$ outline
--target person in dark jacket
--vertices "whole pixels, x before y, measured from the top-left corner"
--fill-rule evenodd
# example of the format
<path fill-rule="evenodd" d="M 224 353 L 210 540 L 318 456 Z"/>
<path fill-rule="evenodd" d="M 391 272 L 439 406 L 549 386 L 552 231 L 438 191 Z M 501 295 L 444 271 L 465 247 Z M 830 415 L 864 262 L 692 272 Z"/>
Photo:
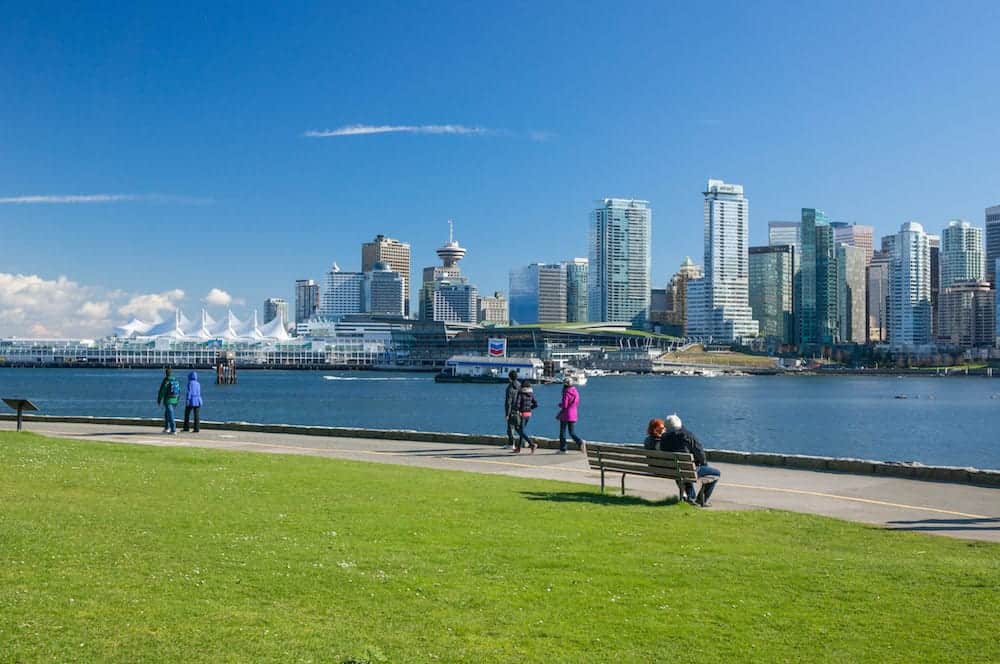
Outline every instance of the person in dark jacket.
<path fill-rule="evenodd" d="M 172 435 L 176 434 L 176 425 L 174 415 L 174 408 L 179 401 L 180 387 L 176 379 L 172 377 L 170 368 L 166 367 L 158 392 L 157 401 L 157 405 L 163 404 L 164 410 L 164 427 L 163 432 Z"/>
<path fill-rule="evenodd" d="M 196 373 L 193 371 L 188 374 L 188 381 L 186 391 L 186 403 L 184 417 L 183 432 L 189 431 L 189 422 L 192 411 L 194 418 L 194 426 L 193 431 L 197 434 L 200 430 L 200 409 L 202 405 L 201 386 Z"/>
<path fill-rule="evenodd" d="M 666 431 L 660 438 L 659 450 L 669 452 L 687 452 L 693 455 L 697 471 L 697 475 L 701 483 L 701 487 L 696 496 L 694 483 L 685 483 L 684 490 L 688 502 L 704 507 L 709 506 L 709 501 L 718 480 L 721 476 L 721 472 L 717 469 L 708 465 L 706 455 L 703 447 L 693 433 L 683 427 L 682 420 L 674 413 L 666 418 Z"/>
<path fill-rule="evenodd" d="M 535 397 L 529 380 L 524 380 L 521 384 L 514 401 L 513 408 L 519 416 L 517 428 L 518 437 L 514 449 L 514 453 L 520 453 L 522 447 L 526 442 L 529 447 L 533 454 L 537 446 L 526 433 L 525 429 L 530 419 L 533 410 L 538 407 L 538 403 Z"/>
<path fill-rule="evenodd" d="M 506 388 L 504 414 L 505 414 L 506 430 L 508 441 L 507 447 L 511 449 L 515 448 L 514 434 L 517 430 L 519 417 L 514 408 L 514 402 L 520 387 L 520 383 L 517 379 L 518 374 L 516 370 L 511 370 L 508 374 L 508 383 Z"/>

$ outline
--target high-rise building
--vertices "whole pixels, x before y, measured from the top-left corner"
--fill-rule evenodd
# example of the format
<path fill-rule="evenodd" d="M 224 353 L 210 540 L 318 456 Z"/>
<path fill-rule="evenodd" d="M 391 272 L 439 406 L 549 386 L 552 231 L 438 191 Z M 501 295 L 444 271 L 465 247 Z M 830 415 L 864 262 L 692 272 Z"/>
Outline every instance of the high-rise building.
<path fill-rule="evenodd" d="M 666 318 L 667 325 L 673 328 L 679 336 L 686 336 L 687 330 L 688 312 L 689 308 L 688 287 L 689 282 L 703 277 L 703 272 L 700 266 L 695 265 L 690 257 L 686 257 L 678 270 L 671 278 L 666 288 L 667 308 L 668 312 Z"/>
<path fill-rule="evenodd" d="M 801 255 L 801 221 L 770 221 L 768 224 L 768 244 L 771 246 L 780 246 L 784 245 L 793 247 L 795 256 Z"/>
<path fill-rule="evenodd" d="M 983 232 L 981 228 L 973 227 L 967 220 L 951 220 L 941 234 L 939 289 L 944 289 L 960 281 L 981 281 L 985 279 L 985 260 L 983 242 Z"/>
<path fill-rule="evenodd" d="M 854 246 L 840 243 L 837 247 L 838 293 L 837 301 L 838 307 L 839 336 L 840 342 L 850 342 L 860 344 L 866 343 L 867 335 L 866 306 L 866 248 L 862 246 Z"/>
<path fill-rule="evenodd" d="M 264 300 L 263 313 L 263 324 L 267 324 L 276 318 L 280 318 L 283 324 L 289 323 L 288 312 L 288 304 L 286 300 L 282 298 L 268 298 Z"/>
<path fill-rule="evenodd" d="M 942 289 L 940 298 L 939 327 L 938 342 L 963 348 L 990 347 L 995 344 L 995 295 L 986 281 L 981 280 L 956 281 Z"/>
<path fill-rule="evenodd" d="M 561 264 L 551 264 L 535 263 L 524 267 L 511 270 L 509 276 L 509 309 L 511 321 L 516 324 L 551 323 L 565 323 L 567 315 L 567 287 L 566 268 Z"/>
<path fill-rule="evenodd" d="M 389 316 L 405 316 L 405 278 L 397 272 L 391 269 L 387 263 L 377 260 L 370 271 L 365 271 L 361 285 L 361 308 L 362 312 L 378 315 Z"/>
<path fill-rule="evenodd" d="M 940 287 L 940 261 L 941 237 L 937 235 L 927 234 L 930 261 L 931 301 L 931 339 L 936 338 L 939 317 L 938 310 L 938 306 Z"/>
<path fill-rule="evenodd" d="M 306 322 L 317 314 L 320 306 L 320 288 L 312 279 L 302 279 L 295 282 L 295 323 L 297 324 Z"/>
<path fill-rule="evenodd" d="M 875 253 L 867 269 L 867 296 L 868 342 L 873 343 L 880 343 L 888 341 L 888 319 L 890 284 L 889 275 L 891 256 L 880 251 Z"/>
<path fill-rule="evenodd" d="M 644 326 L 648 317 L 651 279 L 651 209 L 647 200 L 607 198 L 598 202 L 598 206 L 591 214 L 589 238 L 588 315 L 590 321 L 601 322 L 609 321 L 628 322 L 637 327 Z"/>
<path fill-rule="evenodd" d="M 319 315 L 327 320 L 337 320 L 346 315 L 362 313 L 361 297 L 362 283 L 365 273 L 341 271 L 335 262 L 327 275 L 325 287 L 322 293 Z"/>
<path fill-rule="evenodd" d="M 868 225 L 864 225 L 842 222 L 833 222 L 831 225 L 834 231 L 834 242 L 838 245 L 842 244 L 863 249 L 864 253 L 865 267 L 869 264 L 872 258 L 874 250 L 874 228 Z"/>
<path fill-rule="evenodd" d="M 376 263 L 381 262 L 387 264 L 390 270 L 399 274 L 404 279 L 404 315 L 409 318 L 410 312 L 411 254 L 410 244 L 379 234 L 370 242 L 362 243 L 362 272 L 372 272 Z"/>
<path fill-rule="evenodd" d="M 483 324 L 492 325 L 507 325 L 510 319 L 509 314 L 508 301 L 501 292 L 494 292 L 493 296 L 483 296 L 479 298 L 479 322 Z"/>
<path fill-rule="evenodd" d="M 838 293 L 836 255 L 836 246 L 833 236 L 833 230 L 826 216 L 822 211 L 810 208 L 802 208 L 802 259 L 799 274 L 800 281 L 797 320 L 800 344 L 833 344 L 839 340 L 839 325 L 837 317 L 837 299 Z"/>
<path fill-rule="evenodd" d="M 792 343 L 794 339 L 793 311 L 794 263 L 794 247 L 790 245 L 770 245 L 749 248 L 749 303 L 753 316 L 758 322 L 760 335 L 784 344 Z"/>
<path fill-rule="evenodd" d="M 433 320 L 457 323 L 478 323 L 478 307 L 479 301 L 476 287 L 464 282 L 456 283 L 441 280 L 433 292 Z"/>
<path fill-rule="evenodd" d="M 427 320 L 468 323 L 476 323 L 478 319 L 478 292 L 461 273 L 458 263 L 465 256 L 466 250 L 453 238 L 453 223 L 449 220 L 449 241 L 435 251 L 443 265 L 424 268 L 423 273 L 424 279 L 420 294 L 420 319 Z"/>
<path fill-rule="evenodd" d="M 709 179 L 704 193 L 704 273 L 704 315 L 699 317 L 707 327 L 688 332 L 697 336 L 705 336 L 725 342 L 758 335 L 758 322 L 754 320 L 749 303 L 748 286 L 749 277 L 748 260 L 748 204 L 741 185 L 728 184 L 720 180 Z"/>
<path fill-rule="evenodd" d="M 575 258 L 570 261 L 563 263 L 566 273 L 566 305 L 567 309 L 566 322 L 587 322 L 589 318 L 588 312 L 589 306 L 588 284 L 589 262 L 587 258 Z"/>
<path fill-rule="evenodd" d="M 997 286 L 997 259 L 1000 259 L 1000 205 L 986 208 L 985 212 L 986 234 L 985 245 L 986 243 L 986 269 L 987 273 L 986 278 L 995 290 L 1000 290 Z"/>
<path fill-rule="evenodd" d="M 930 252 L 928 237 L 920 223 L 906 221 L 896 235 L 890 269 L 889 340 L 893 347 L 919 346 L 929 344 L 932 338 L 931 279 Z"/>

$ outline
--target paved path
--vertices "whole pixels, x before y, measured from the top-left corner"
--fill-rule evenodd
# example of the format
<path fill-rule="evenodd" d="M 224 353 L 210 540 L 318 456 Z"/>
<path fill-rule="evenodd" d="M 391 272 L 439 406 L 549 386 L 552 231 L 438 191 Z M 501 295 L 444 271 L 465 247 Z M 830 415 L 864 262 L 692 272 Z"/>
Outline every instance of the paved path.
<path fill-rule="evenodd" d="M 717 464 L 723 475 L 711 509 L 726 510 L 771 508 L 822 515 L 888 527 L 1000 543 L 1000 489 L 869 475 L 859 475 L 731 464 Z M 576 451 L 563 456 L 542 448 L 534 454 L 514 454 L 495 446 L 292 435 L 215 430 L 172 436 L 161 434 L 157 428 L 39 422 L 25 427 L 38 433 L 72 439 L 93 440 L 164 446 L 186 446 L 284 454 L 300 454 L 465 471 L 599 484 L 599 474 L 588 469 L 585 459 Z M 673 485 L 653 478 L 629 477 L 626 484 L 629 494 L 658 500 L 674 494 Z M 611 476 L 609 490 L 617 491 L 618 476 Z M 0 429 L 14 429 L 14 422 L 0 422 Z"/>

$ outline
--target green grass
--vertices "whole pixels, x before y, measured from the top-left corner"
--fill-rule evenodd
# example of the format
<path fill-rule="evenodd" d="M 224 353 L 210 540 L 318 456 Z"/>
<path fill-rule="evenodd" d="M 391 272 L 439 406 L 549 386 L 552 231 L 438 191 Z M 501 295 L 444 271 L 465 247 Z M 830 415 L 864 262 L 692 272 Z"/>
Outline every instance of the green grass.
<path fill-rule="evenodd" d="M 852 662 L 1000 661 L 1000 546 L 869 528 L 829 519 L 773 511 L 722 512 L 601 495 L 582 485 L 304 457 L 55 440 L 28 434 L 1 433 L 0 438 L 0 661 L 413 662 L 444 661 L 588 662 L 727 661 Z"/>

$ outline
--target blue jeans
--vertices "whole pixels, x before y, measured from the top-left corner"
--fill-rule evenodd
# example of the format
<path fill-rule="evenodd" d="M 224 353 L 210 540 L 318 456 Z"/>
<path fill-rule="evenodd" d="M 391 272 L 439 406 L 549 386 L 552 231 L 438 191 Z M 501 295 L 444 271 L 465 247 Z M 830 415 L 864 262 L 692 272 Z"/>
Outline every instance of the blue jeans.
<path fill-rule="evenodd" d="M 531 417 L 519 417 L 516 429 L 518 435 L 518 439 L 515 443 L 515 449 L 520 450 L 526 443 L 529 447 L 533 445 L 533 442 L 526 432 L 525 430 Z"/>
<path fill-rule="evenodd" d="M 697 474 L 699 478 L 710 477 L 716 478 L 716 481 L 706 482 L 702 482 L 700 492 L 703 502 L 708 503 L 718 481 L 721 476 L 721 472 L 715 468 L 706 464 L 698 467 Z M 690 491 L 693 495 L 693 485 L 691 485 Z"/>
<path fill-rule="evenodd" d="M 577 445 L 582 447 L 583 441 L 575 432 L 574 428 L 575 422 L 560 421 L 560 451 L 567 452 L 567 445 L 566 434 L 568 429 L 569 434 Z"/>
<path fill-rule="evenodd" d="M 174 408 L 173 404 L 166 403 L 164 406 L 164 430 L 172 432 L 176 432 L 176 425 L 174 417 Z"/>

